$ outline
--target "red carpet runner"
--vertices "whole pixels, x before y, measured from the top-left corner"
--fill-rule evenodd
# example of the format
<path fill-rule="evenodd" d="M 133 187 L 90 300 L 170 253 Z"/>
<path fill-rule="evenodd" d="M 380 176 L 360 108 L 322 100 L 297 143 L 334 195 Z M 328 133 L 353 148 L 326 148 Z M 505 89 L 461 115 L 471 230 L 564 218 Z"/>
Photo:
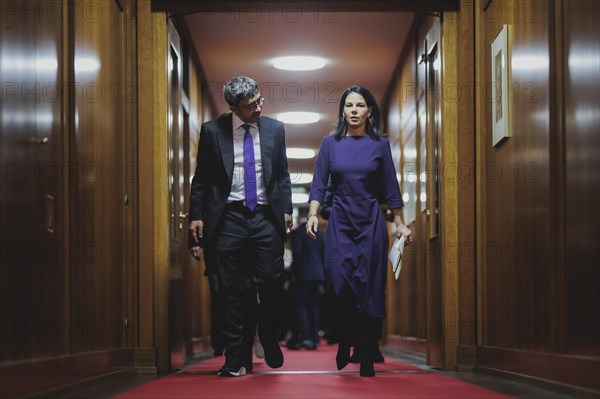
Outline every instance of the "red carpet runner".
<path fill-rule="evenodd" d="M 338 345 L 321 345 L 317 351 L 300 350 L 296 351 L 284 350 L 285 361 L 283 367 L 271 370 L 262 359 L 254 357 L 254 371 L 246 376 L 235 378 L 221 378 L 216 376 L 216 372 L 224 361 L 223 357 L 213 358 L 129 391 L 117 396 L 118 399 L 172 399 L 195 398 L 220 399 L 354 399 L 397 399 L 401 398 L 420 399 L 502 399 L 510 397 L 483 388 L 442 375 L 436 372 L 424 370 L 408 364 L 386 357 L 385 363 L 375 365 L 377 375 L 372 378 L 359 377 L 359 364 L 349 364 L 343 371 L 337 371 L 335 363 L 335 353 Z"/>

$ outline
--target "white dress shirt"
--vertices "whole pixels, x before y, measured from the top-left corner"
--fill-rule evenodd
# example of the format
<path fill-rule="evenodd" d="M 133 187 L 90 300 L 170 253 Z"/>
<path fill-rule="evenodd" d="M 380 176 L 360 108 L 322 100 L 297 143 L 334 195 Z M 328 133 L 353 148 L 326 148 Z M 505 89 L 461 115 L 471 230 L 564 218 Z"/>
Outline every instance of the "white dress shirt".
<path fill-rule="evenodd" d="M 236 201 L 245 200 L 245 186 L 244 155 L 243 151 L 244 147 L 244 141 L 245 129 L 241 126 L 246 123 L 244 122 L 232 112 L 233 132 L 234 160 L 234 165 L 231 191 L 227 200 L 228 203 Z M 257 124 L 248 124 L 252 127 L 249 130 L 253 139 L 257 190 L 257 203 L 263 205 L 268 204 L 263 176 L 260 146 L 260 138 Z"/>

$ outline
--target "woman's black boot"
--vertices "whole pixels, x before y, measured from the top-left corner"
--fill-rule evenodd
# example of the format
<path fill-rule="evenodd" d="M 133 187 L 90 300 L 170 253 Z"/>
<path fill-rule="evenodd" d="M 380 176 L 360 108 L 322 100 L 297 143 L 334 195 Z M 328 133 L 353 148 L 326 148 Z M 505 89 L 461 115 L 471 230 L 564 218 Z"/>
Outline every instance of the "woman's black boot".
<path fill-rule="evenodd" d="M 350 361 L 350 344 L 348 339 L 342 338 L 338 345 L 338 350 L 336 356 L 336 361 L 337 369 L 340 370 L 347 366 Z"/>
<path fill-rule="evenodd" d="M 375 376 L 375 372 L 373 358 L 373 345 L 369 341 L 368 337 L 363 337 L 362 342 L 362 347 L 360 363 L 360 377 L 371 377 Z"/>
<path fill-rule="evenodd" d="M 345 302 L 341 296 L 338 300 L 338 308 L 340 312 L 338 315 L 339 339 L 338 348 L 336 356 L 336 361 L 337 369 L 341 370 L 347 366 L 350 361 L 350 351 L 356 335 L 355 330 L 357 322 L 356 318 L 357 316 L 353 310 L 348 308 L 347 302 Z"/>
<path fill-rule="evenodd" d="M 366 318 L 365 322 L 361 330 L 361 340 L 362 348 L 360 366 L 360 377 L 371 377 L 375 376 L 375 372 L 373 358 L 377 345 L 378 333 L 377 335 L 378 323 L 378 318 Z"/>
<path fill-rule="evenodd" d="M 360 368 L 360 376 L 363 377 L 375 377 L 375 372 L 373 360 L 365 359 L 363 355 L 363 359 L 361 359 Z"/>

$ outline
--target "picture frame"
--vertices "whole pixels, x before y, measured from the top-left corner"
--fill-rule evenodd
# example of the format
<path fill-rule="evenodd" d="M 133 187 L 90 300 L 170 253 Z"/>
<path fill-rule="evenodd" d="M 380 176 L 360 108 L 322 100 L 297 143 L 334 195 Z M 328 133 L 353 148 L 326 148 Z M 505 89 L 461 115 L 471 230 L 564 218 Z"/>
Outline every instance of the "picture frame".
<path fill-rule="evenodd" d="M 494 147 L 510 136 L 509 121 L 510 121 L 509 98 L 508 90 L 509 86 L 509 63 L 510 61 L 508 43 L 508 25 L 504 25 L 501 30 L 492 42 L 491 49 L 491 86 L 492 130 L 492 141 Z"/>

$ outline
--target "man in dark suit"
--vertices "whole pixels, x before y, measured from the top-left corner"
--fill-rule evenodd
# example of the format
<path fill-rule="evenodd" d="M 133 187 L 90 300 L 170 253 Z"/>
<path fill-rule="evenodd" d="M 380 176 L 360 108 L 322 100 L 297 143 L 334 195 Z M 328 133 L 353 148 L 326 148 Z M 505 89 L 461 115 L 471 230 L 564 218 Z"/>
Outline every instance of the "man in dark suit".
<path fill-rule="evenodd" d="M 196 171 L 191 185 L 190 204 L 190 249 L 193 256 L 199 260 L 203 248 L 208 275 L 217 275 L 221 302 L 221 328 L 225 341 L 225 363 L 218 372 L 219 376 L 240 376 L 246 374 L 246 365 L 251 364 L 251 345 L 249 355 L 245 337 L 253 336 L 254 331 L 244 331 L 244 321 L 252 318 L 246 314 L 252 306 L 248 306 L 249 295 L 248 280 L 255 284 L 259 296 L 258 323 L 258 334 L 265 351 L 265 361 L 272 368 L 281 367 L 284 358 L 278 343 L 280 319 L 279 308 L 282 292 L 284 242 L 286 233 L 292 226 L 291 186 L 286 153 L 284 125 L 280 122 L 261 115 L 264 99 L 256 82 L 248 77 L 237 76 L 224 85 L 224 95 L 231 112 L 203 124 L 201 128 Z"/>

